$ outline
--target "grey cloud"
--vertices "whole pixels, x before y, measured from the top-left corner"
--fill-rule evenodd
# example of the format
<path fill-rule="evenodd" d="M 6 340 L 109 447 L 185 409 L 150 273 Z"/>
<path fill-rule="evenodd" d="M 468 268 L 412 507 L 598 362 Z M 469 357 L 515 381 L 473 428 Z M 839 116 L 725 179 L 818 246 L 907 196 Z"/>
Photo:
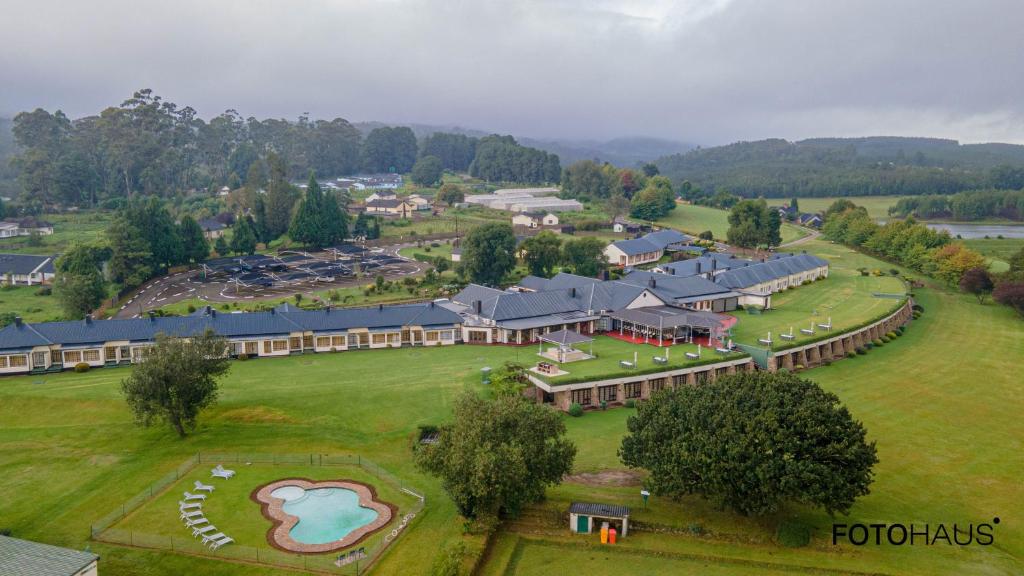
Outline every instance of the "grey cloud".
<path fill-rule="evenodd" d="M 290 117 L 306 112 L 316 117 L 450 124 L 539 137 L 596 138 L 641 134 L 712 144 L 752 138 L 882 134 L 942 136 L 969 141 L 1024 141 L 1020 67 L 1024 38 L 1015 28 L 1024 16 L 1024 5 L 1014 1 L 863 0 L 858 2 L 731 0 L 700 1 L 560 0 L 543 2 L 370 0 L 167 2 L 169 3 L 31 1 L 0 4 L 6 22 L 0 54 L 0 114 L 37 107 L 60 108 L 75 116 L 94 112 L 145 86 L 208 117 L 232 107 L 244 115 Z"/>

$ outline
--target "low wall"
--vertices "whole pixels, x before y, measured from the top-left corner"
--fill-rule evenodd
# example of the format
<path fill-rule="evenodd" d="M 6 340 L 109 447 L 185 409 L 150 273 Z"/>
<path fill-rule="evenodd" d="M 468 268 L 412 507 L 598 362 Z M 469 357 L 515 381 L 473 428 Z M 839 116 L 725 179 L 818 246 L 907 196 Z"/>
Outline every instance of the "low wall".
<path fill-rule="evenodd" d="M 841 333 L 833 337 L 780 351 L 771 353 L 768 359 L 768 371 L 775 371 L 779 369 L 796 370 L 798 366 L 805 368 L 812 368 L 834 361 L 845 358 L 848 353 L 890 332 L 907 323 L 912 317 L 913 299 L 909 299 L 901 307 L 891 314 L 871 324 L 851 332 Z"/>
<path fill-rule="evenodd" d="M 535 376 L 528 374 L 528 378 L 533 385 L 534 399 L 539 403 L 545 401 L 546 395 L 557 409 L 565 411 L 572 405 L 575 391 L 590 390 L 590 404 L 580 403 L 585 408 L 599 407 L 601 402 L 601 388 L 606 396 L 612 396 L 612 391 L 607 387 L 614 387 L 614 401 L 607 401 L 608 407 L 621 406 L 628 400 L 645 400 L 660 389 L 682 385 L 695 385 L 701 382 L 712 381 L 718 377 L 744 371 L 753 371 L 758 368 L 753 358 L 747 357 L 709 364 L 635 376 L 629 376 L 560 385 L 548 383 Z M 839 333 L 832 337 L 772 353 L 768 357 L 767 370 L 775 372 L 780 369 L 795 370 L 797 366 L 811 368 L 846 357 L 847 353 L 904 325 L 912 318 L 913 299 L 909 299 L 902 306 L 888 316 L 851 332 Z M 577 398 L 586 394 L 576 393 Z"/>

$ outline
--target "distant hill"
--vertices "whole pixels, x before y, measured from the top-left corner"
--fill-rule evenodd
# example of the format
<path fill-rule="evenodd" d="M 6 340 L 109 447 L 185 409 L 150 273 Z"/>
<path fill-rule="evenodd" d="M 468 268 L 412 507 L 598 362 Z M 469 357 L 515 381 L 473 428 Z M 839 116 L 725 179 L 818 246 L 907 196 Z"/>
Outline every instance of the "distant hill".
<path fill-rule="evenodd" d="M 996 173 L 1001 166 L 1024 167 L 1024 146 L 1008 144 L 961 144 L 955 140 L 900 137 L 868 137 L 864 138 L 816 138 L 792 142 L 776 139 L 736 143 L 724 146 L 697 149 L 660 158 L 656 163 L 661 171 L 677 182 L 688 181 L 706 190 L 721 189 L 746 197 L 811 197 L 861 195 L 889 195 L 946 194 L 989 186 L 1000 186 Z"/>
<path fill-rule="evenodd" d="M 604 141 L 590 141 L 539 139 L 513 135 L 521 145 L 539 149 L 558 155 L 563 166 L 582 160 L 597 160 L 621 167 L 630 167 L 662 157 L 691 150 L 694 145 L 676 141 L 646 137 L 625 137 Z M 419 140 L 435 132 L 444 132 L 461 134 L 473 137 L 482 137 L 495 133 L 451 125 L 403 124 L 369 121 L 352 124 L 365 135 L 375 128 L 400 125 L 410 127 Z"/>

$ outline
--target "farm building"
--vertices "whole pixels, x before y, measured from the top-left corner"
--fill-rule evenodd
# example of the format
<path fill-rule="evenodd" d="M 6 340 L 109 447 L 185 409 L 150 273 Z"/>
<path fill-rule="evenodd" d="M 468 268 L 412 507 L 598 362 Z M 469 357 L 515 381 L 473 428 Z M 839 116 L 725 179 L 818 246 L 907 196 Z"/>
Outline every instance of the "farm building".
<path fill-rule="evenodd" d="M 54 263 L 57 256 L 17 254 L 0 254 L 0 284 L 28 285 L 47 284 L 53 280 L 55 273 Z"/>
<path fill-rule="evenodd" d="M 664 255 L 666 250 L 670 245 L 683 243 L 688 241 L 692 238 L 675 230 L 666 229 L 655 232 L 651 232 L 639 238 L 618 241 L 610 244 L 606 247 L 604 252 L 610 264 L 621 267 L 634 266 L 656 262 Z"/>

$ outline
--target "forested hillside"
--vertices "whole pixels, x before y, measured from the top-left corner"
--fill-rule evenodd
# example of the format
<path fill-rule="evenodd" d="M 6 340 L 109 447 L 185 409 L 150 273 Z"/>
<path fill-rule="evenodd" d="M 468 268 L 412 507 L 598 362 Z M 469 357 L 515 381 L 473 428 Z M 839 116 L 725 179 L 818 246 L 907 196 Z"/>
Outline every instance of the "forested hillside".
<path fill-rule="evenodd" d="M 953 140 L 925 138 L 874 137 L 870 138 L 821 138 L 791 142 L 779 139 L 735 143 L 730 145 L 696 150 L 659 159 L 655 164 L 677 184 L 687 181 L 706 190 L 724 189 L 745 197 L 800 197 L 943 194 L 952 194 L 965 190 L 983 188 L 1020 189 L 1024 184 L 1020 176 L 1024 163 L 1024 146 L 1005 144 L 960 144 Z"/>
<path fill-rule="evenodd" d="M 16 194 L 17 190 L 15 179 L 15 173 L 10 161 L 15 153 L 15 144 L 12 129 L 13 123 L 11 119 L 7 118 L 0 118 L 0 197 L 12 197 Z"/>

